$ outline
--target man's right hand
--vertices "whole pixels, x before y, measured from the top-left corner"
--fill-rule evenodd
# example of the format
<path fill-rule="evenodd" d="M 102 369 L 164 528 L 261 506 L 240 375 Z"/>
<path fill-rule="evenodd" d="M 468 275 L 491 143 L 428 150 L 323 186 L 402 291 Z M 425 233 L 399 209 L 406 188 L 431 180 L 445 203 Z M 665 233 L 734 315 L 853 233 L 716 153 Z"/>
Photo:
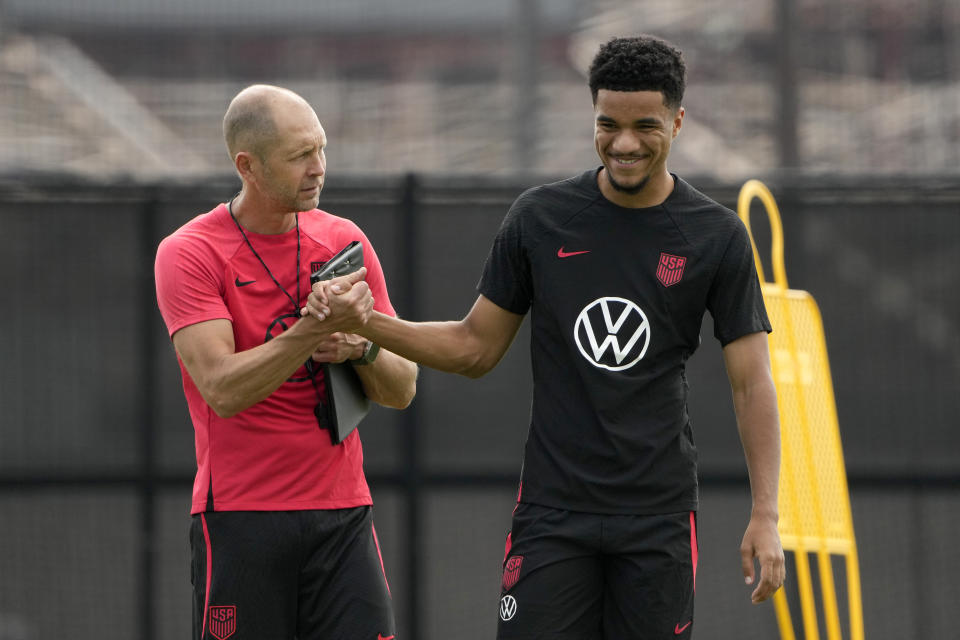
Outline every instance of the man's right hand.
<path fill-rule="evenodd" d="M 374 299 L 368 285 L 364 280 L 367 268 L 361 268 L 351 274 L 313 284 L 311 293 L 308 295 L 306 304 L 301 311 L 301 316 L 311 316 L 324 325 L 323 328 L 326 333 L 342 332 L 353 333 L 367 322 L 373 310 Z"/>

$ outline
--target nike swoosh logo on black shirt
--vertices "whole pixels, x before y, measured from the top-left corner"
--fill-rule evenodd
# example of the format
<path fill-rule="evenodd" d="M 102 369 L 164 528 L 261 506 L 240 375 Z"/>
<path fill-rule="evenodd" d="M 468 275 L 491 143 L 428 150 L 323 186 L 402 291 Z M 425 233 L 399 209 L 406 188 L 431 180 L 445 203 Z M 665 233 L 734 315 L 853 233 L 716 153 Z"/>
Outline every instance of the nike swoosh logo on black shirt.
<path fill-rule="evenodd" d="M 585 254 L 590 252 L 590 250 L 574 251 L 570 252 L 566 252 L 562 246 L 558 251 L 557 256 L 560 258 L 565 258 L 573 256 Z"/>
<path fill-rule="evenodd" d="M 253 280 L 241 282 L 238 276 L 235 280 L 235 285 L 238 287 L 242 287 L 253 283 L 257 280 Z"/>

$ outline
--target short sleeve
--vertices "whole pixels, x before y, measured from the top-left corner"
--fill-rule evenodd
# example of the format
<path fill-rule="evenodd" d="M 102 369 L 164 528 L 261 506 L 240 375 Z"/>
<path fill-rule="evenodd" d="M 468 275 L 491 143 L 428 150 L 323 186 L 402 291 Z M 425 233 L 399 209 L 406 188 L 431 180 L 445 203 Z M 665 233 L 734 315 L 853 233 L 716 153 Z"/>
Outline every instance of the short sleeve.
<path fill-rule="evenodd" d="M 179 330 L 192 324 L 214 319 L 234 320 L 224 300 L 223 271 L 217 268 L 215 259 L 186 237 L 174 235 L 163 240 L 158 248 L 155 264 L 155 280 L 158 306 L 171 337 Z"/>
<path fill-rule="evenodd" d="M 743 223 L 738 218 L 708 294 L 707 306 L 714 321 L 714 335 L 723 346 L 745 335 L 762 331 L 771 332 L 771 327 L 766 311 L 756 270 L 749 235 Z"/>
<path fill-rule="evenodd" d="M 527 313 L 533 301 L 533 286 L 529 260 L 525 248 L 523 224 L 529 201 L 525 194 L 514 202 L 503 221 L 486 260 L 483 272 L 477 288 L 481 294 L 505 310 L 522 315 Z"/>

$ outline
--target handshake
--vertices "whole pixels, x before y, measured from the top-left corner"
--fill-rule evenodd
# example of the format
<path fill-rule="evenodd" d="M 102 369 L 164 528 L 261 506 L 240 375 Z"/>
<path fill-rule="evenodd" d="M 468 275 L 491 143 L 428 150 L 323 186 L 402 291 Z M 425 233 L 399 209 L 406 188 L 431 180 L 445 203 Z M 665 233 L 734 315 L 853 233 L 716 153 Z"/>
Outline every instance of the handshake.
<path fill-rule="evenodd" d="M 311 275 L 311 291 L 308 295 L 306 304 L 301 310 L 301 317 L 310 316 L 325 324 L 327 331 L 335 332 L 354 333 L 365 325 L 373 311 L 374 299 L 368 285 L 365 281 L 366 269 L 363 265 L 363 246 L 358 240 L 349 244 L 322 267 Z"/>

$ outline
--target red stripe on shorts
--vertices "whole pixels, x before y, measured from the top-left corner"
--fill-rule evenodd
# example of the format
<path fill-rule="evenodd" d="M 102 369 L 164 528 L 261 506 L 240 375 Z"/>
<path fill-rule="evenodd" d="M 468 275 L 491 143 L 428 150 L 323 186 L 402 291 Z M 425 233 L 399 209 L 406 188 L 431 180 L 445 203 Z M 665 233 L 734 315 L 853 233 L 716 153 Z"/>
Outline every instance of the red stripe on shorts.
<path fill-rule="evenodd" d="M 203 529 L 204 539 L 206 547 L 206 565 L 205 588 L 205 598 L 202 622 L 201 639 L 206 631 L 207 616 L 209 608 L 209 603 L 212 572 L 212 546 L 204 513 L 200 514 Z"/>
<path fill-rule="evenodd" d="M 694 593 L 696 586 L 696 578 L 698 558 L 698 552 L 696 526 L 695 512 L 691 511 L 690 514 L 690 529 L 691 555 L 693 571 L 693 577 Z"/>
<path fill-rule="evenodd" d="M 392 595 L 386 575 L 382 555 L 375 528 L 371 522 L 371 528 L 373 535 L 374 542 L 376 547 L 386 587 L 388 591 L 388 595 L 392 596 Z"/>

